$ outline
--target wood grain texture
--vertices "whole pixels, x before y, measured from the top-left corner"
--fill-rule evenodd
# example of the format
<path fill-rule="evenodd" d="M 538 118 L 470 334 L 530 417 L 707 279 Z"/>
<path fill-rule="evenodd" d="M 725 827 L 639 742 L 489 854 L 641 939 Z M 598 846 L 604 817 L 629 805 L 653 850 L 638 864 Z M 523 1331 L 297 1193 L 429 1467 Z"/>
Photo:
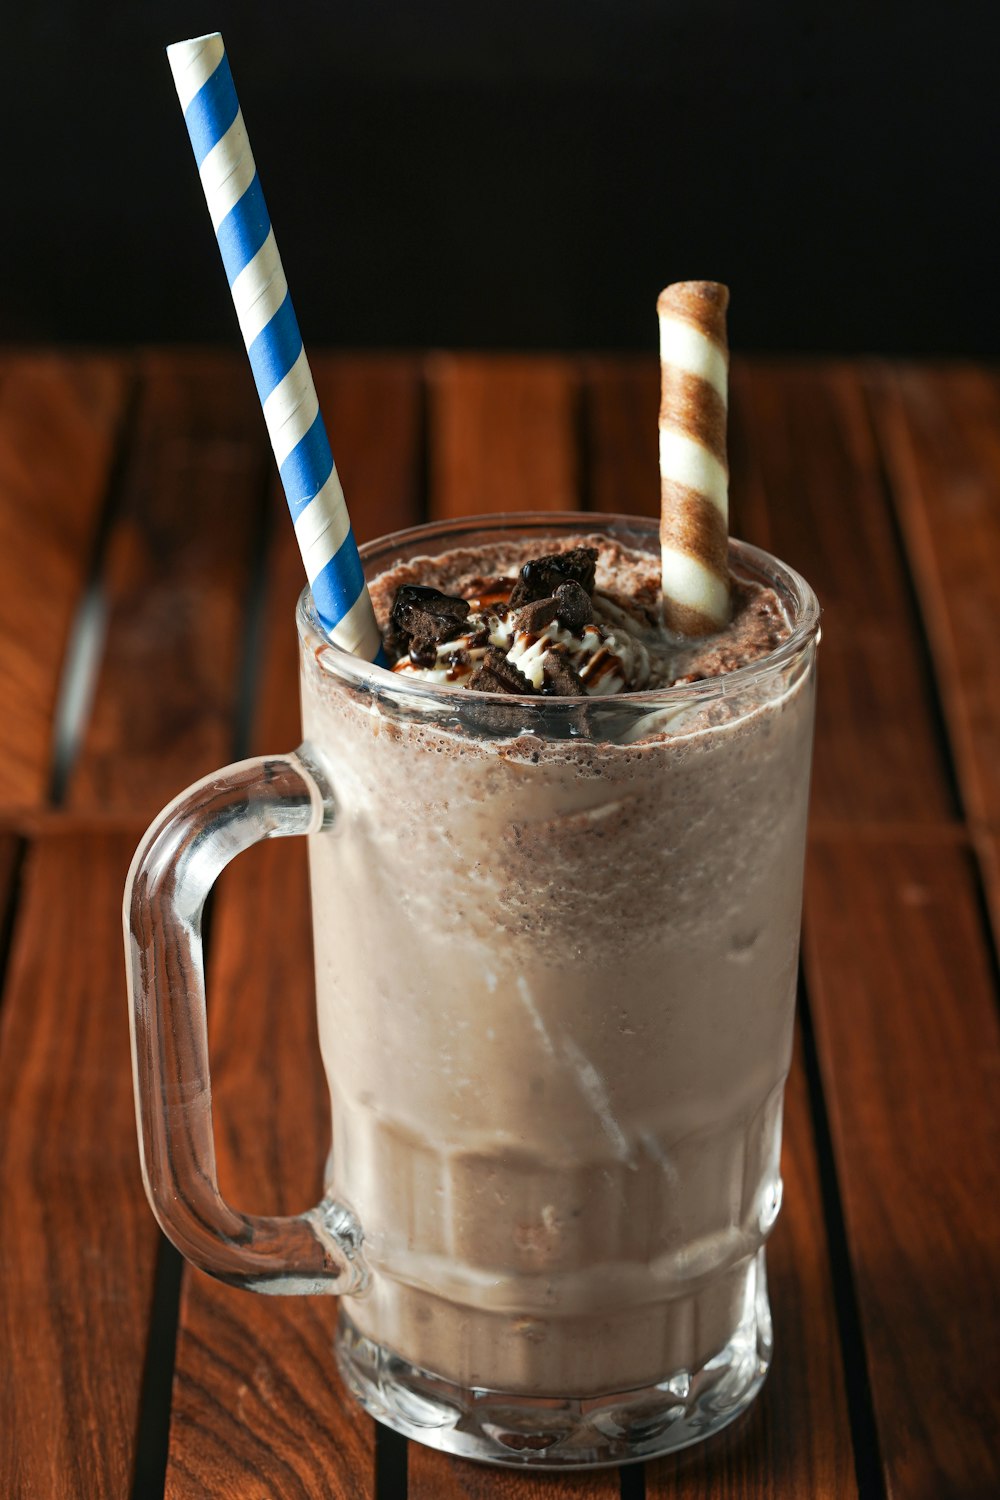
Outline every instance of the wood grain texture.
<path fill-rule="evenodd" d="M 0 554 L 4 581 L 0 593 L 0 701 L 4 705 L 3 752 L 0 756 L 0 808 L 32 808 L 45 803 L 51 771 L 53 715 L 68 638 L 90 565 L 92 547 L 108 486 L 129 392 L 130 360 L 120 357 L 41 355 L 7 355 L 0 393 Z"/>
<path fill-rule="evenodd" d="M 769 1288 L 774 1324 L 775 1356 L 768 1378 L 755 1406 L 727 1430 L 703 1446 L 688 1449 L 648 1465 L 645 1500 L 718 1500 L 729 1496 L 771 1500 L 804 1495 L 816 1500 L 846 1500 L 857 1492 L 817 1162 L 800 1041 L 798 1037 L 786 1091 L 782 1167 L 784 1190 L 782 1210 L 767 1251 Z"/>
<path fill-rule="evenodd" d="M 660 397 L 660 370 L 655 356 L 640 359 L 590 358 L 583 362 L 584 451 L 587 457 L 586 491 L 589 509 L 600 512 L 660 516 L 660 482 L 658 462 L 658 417 Z"/>
<path fill-rule="evenodd" d="M 619 1472 L 615 1468 L 568 1475 L 505 1471 L 457 1459 L 412 1442 L 409 1446 L 408 1500 L 620 1500 Z"/>
<path fill-rule="evenodd" d="M 969 853 L 947 841 L 938 846 L 888 840 L 881 847 L 840 841 L 813 845 L 807 881 L 805 944 L 807 975 L 886 1478 L 893 1500 L 928 1500 L 940 1496 L 985 1497 L 1000 1492 L 1000 1366 L 996 1340 L 1000 1275 L 1000 1133 L 995 1106 L 1000 1082 L 1000 1040 L 993 973 Z"/>
<path fill-rule="evenodd" d="M 804 569 L 825 605 L 813 850 L 807 888 L 806 969 L 887 1490 L 895 1500 L 1000 1493 L 996 1286 L 1000 1283 L 997 996 L 971 848 L 1000 932 L 1000 824 L 997 820 L 995 607 L 997 376 L 986 371 L 734 362 L 731 432 L 734 528 Z M 0 693 L 7 732 L 0 764 L 0 820 L 28 837 L 28 854 L 0 835 L 0 910 L 15 878 L 17 905 L 0 1025 L 0 1494 L 13 1500 L 129 1496 L 157 1233 L 141 1192 L 132 1109 L 117 908 L 140 818 L 190 777 L 230 758 L 252 552 L 224 556 L 221 539 L 251 494 L 261 516 L 271 460 L 242 358 L 168 354 L 144 366 L 156 416 L 143 406 L 106 565 L 111 624 L 93 721 L 67 813 L 46 810 L 52 708 L 130 393 L 129 360 L 6 355 L 0 363 Z M 358 539 L 420 519 L 425 458 L 434 515 L 551 505 L 656 513 L 656 361 L 432 358 L 424 454 L 421 365 L 410 359 L 317 358 L 316 377 Z M 167 1496 L 375 1498 L 373 1424 L 349 1401 L 334 1372 L 332 1301 L 251 1297 L 185 1272 Z M 241 1207 L 298 1209 L 315 1198 L 329 1128 L 313 1018 L 304 847 L 277 841 L 240 860 L 219 885 L 210 980 L 219 1154 L 224 1188 Z M 813 1138 L 798 1054 L 786 1096 L 785 1204 L 768 1254 L 777 1346 L 773 1372 L 754 1410 L 711 1444 L 648 1467 L 648 1497 L 852 1496 L 855 1485 Z M 275 487 L 253 748 L 286 749 L 299 738 L 294 603 L 303 579 L 283 500 Z M 548 1479 L 486 1470 L 410 1445 L 410 1492 L 420 1500 L 536 1500 L 617 1494 L 616 1473 Z M 971 829 L 958 822 L 894 506 L 915 581 Z M 189 653 L 214 631 L 226 643 L 209 678 Z M 34 641 L 20 630 L 36 598 L 46 598 L 48 633 Z M 205 535 L 213 567 L 191 549 Z"/>
<path fill-rule="evenodd" d="M 918 589 L 966 811 L 972 819 L 1000 828 L 1000 674 L 995 669 L 997 638 L 1000 627 L 1000 374 L 980 368 L 952 366 L 945 368 L 879 368 L 868 381 L 874 413 L 910 563 Z"/>
<path fill-rule="evenodd" d="M 266 482 L 266 434 L 250 378 L 235 354 L 151 354 L 143 358 L 134 444 L 123 480 L 121 502 L 109 543 L 103 583 L 107 614 L 107 638 L 87 732 L 68 788 L 72 808 L 113 813 L 125 810 L 147 820 L 186 784 L 232 758 L 236 687 L 243 652 L 248 583 Z"/>
<path fill-rule="evenodd" d="M 421 362 L 415 357 L 380 355 L 319 356 L 312 362 L 314 377 L 358 544 L 419 523 L 422 518 L 423 494 L 423 375 Z"/>
<path fill-rule="evenodd" d="M 854 822 L 899 818 L 913 823 L 946 821 L 955 814 L 946 765 L 938 739 L 932 686 L 922 658 L 919 628 L 897 542 L 861 383 L 855 367 L 835 364 L 741 362 L 732 366 L 734 451 L 748 454 L 738 509 L 741 529 L 803 573 L 817 592 L 824 610 L 812 807 L 815 816 Z"/>
<path fill-rule="evenodd" d="M 567 359 L 438 355 L 427 363 L 428 407 L 429 515 L 433 519 L 511 511 L 579 509 L 581 497 L 577 444 L 578 379 L 575 365 Z"/>
<path fill-rule="evenodd" d="M 344 1392 L 335 1370 L 333 1348 L 336 1307 L 332 1298 L 264 1297 L 228 1288 L 186 1269 L 178 1340 L 166 1495 L 169 1500 L 258 1496 L 294 1500 L 355 1500 L 373 1495 L 373 1425 Z M 281 841 L 252 851 L 227 872 L 216 897 L 209 982 L 214 1115 L 221 1187 L 234 1205 L 258 1212 L 296 1212 L 318 1201 L 329 1138 L 328 1100 L 316 1032 L 305 842 Z"/>
<path fill-rule="evenodd" d="M 37 840 L 28 851 L 0 1025 L 0 1388 L 0 1493 L 8 1500 L 125 1499 L 129 1494 L 157 1232 L 143 1195 L 135 1134 L 120 926 L 121 891 L 135 836 L 51 835 Z"/>

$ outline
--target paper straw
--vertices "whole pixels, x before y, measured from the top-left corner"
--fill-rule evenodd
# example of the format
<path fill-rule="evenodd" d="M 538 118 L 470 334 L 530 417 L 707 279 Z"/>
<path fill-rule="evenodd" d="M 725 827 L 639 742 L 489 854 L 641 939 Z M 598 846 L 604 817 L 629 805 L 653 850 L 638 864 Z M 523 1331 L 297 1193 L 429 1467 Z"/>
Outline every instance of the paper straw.
<path fill-rule="evenodd" d="M 318 616 L 336 644 L 368 661 L 381 658 L 381 642 L 341 487 L 244 124 L 221 34 L 214 33 L 168 46 L 167 54 L 214 228 Z"/>
<path fill-rule="evenodd" d="M 699 637 L 720 629 L 729 619 L 727 411 L 728 353 L 726 330 L 727 288 L 713 282 L 682 282 L 667 287 L 658 298 L 661 368 L 661 403 L 659 421 L 662 587 L 664 622 L 683 636 Z"/>

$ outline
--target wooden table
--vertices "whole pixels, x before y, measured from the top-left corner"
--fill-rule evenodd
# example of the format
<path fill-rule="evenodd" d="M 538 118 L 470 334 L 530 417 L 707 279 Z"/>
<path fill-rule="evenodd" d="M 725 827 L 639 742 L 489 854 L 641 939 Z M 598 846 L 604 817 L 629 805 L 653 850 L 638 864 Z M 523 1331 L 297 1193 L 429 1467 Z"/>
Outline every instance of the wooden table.
<path fill-rule="evenodd" d="M 143 1197 L 135 1145 L 119 909 L 128 857 L 149 817 L 185 783 L 243 754 L 293 747 L 299 736 L 292 606 L 301 582 L 298 560 L 242 354 L 155 351 L 113 356 L 13 353 L 0 357 L 0 706 L 0 879 L 3 980 L 0 1040 L 0 1494 L 7 1500 L 171 1496 L 562 1500 L 572 1497 L 974 1497 L 1000 1493 L 996 1290 L 999 1258 L 997 941 L 1000 919 L 1000 376 L 981 367 L 766 361 L 734 364 L 731 437 L 735 531 L 774 550 L 808 575 L 826 606 L 799 1036 L 787 1103 L 784 1209 L 769 1254 L 778 1348 L 757 1407 L 709 1446 L 639 1468 L 558 1479 L 492 1472 L 402 1443 L 352 1406 L 332 1370 L 333 1302 L 251 1297 L 184 1269 L 159 1235 Z M 513 508 L 657 510 L 654 360 L 476 357 L 319 357 L 316 374 L 357 531 L 362 539 L 430 517 Z M 295 1211 L 316 1199 L 327 1110 L 314 1035 L 303 843 L 265 845 L 227 871 L 212 911 L 208 973 L 222 1188 L 241 1207 Z"/>

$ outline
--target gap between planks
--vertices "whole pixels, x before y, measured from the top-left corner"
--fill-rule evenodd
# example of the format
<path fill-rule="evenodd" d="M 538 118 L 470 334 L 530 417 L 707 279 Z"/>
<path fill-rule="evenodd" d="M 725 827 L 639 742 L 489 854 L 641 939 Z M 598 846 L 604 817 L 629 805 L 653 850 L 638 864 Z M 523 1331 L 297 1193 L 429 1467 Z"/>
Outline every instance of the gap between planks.
<path fill-rule="evenodd" d="M 116 456 L 123 446 L 134 380 L 134 363 L 129 357 L 23 353 L 6 359 L 7 377 L 0 392 L 0 552 L 5 572 L 0 596 L 0 632 L 5 645 L 0 664 L 0 690 L 5 712 L 5 752 L 0 763 L 0 804 L 31 808 L 45 802 L 52 781 L 53 721 L 72 628 L 92 566 L 95 538 L 100 536 L 101 518 L 113 502 Z"/>
<path fill-rule="evenodd" d="M 143 1197 L 136 1146 L 122 962 L 120 912 L 121 890 L 132 847 L 131 838 L 57 834 L 34 840 L 27 852 L 0 1017 L 0 1189 L 4 1207 L 4 1252 L 0 1266 L 0 1408 L 0 1493 L 61 1496 L 123 1495 L 128 1488 L 158 1231 Z"/>
<path fill-rule="evenodd" d="M 807 871 L 804 952 L 816 1041 L 887 1485 L 896 1500 L 939 1494 L 985 1494 L 1000 1481 L 1000 1466 L 985 1433 L 1000 1424 L 996 1350 L 988 1314 L 1000 1235 L 1000 1181 L 993 1101 L 1000 1085 L 1000 1031 L 996 1007 L 996 973 L 970 852 L 957 844 L 886 843 L 874 862 L 869 846 L 847 840 L 814 846 Z"/>

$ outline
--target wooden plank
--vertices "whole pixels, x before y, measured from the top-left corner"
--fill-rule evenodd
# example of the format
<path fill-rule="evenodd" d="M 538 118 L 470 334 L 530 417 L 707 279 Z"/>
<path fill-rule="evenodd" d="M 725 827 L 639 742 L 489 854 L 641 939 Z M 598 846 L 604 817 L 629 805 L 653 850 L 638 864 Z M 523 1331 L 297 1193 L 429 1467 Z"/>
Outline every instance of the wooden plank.
<path fill-rule="evenodd" d="M 1000 1037 L 991 963 L 969 853 L 953 844 L 887 840 L 881 848 L 841 841 L 814 845 L 807 880 L 805 947 L 807 975 L 886 1479 L 893 1500 L 942 1495 L 985 1496 L 1000 1492 L 1000 1370 L 996 1339 L 1000 1274 L 1000 1143 L 995 1106 L 1000 1080 Z"/>
<path fill-rule="evenodd" d="M 125 873 L 137 836 L 54 835 L 38 839 L 28 852 L 0 1027 L 0 1199 L 3 1223 L 0 1256 L 0 1493 L 15 1500 L 37 1497 L 125 1497 L 129 1492 L 158 1231 L 143 1196 L 136 1145 L 119 912 Z"/>
<path fill-rule="evenodd" d="M 333 1351 L 336 1308 L 333 1298 L 259 1297 L 225 1287 L 187 1270 L 177 1350 L 166 1495 L 169 1500 L 272 1494 L 290 1500 L 325 1497 L 348 1500 L 373 1494 L 373 1423 L 351 1402 L 336 1374 Z M 229 871 L 216 902 L 210 975 L 213 1094 L 221 1186 L 231 1202 L 253 1211 L 287 1213 L 305 1209 L 318 1200 L 329 1137 L 328 1101 L 316 1034 L 305 844 L 274 843 L 246 856 Z"/>
<path fill-rule="evenodd" d="M 418 523 L 421 518 L 421 370 L 416 359 L 381 356 L 321 356 L 313 361 L 314 374 L 358 544 Z M 301 739 L 299 704 L 297 637 L 294 618 L 296 601 L 306 580 L 280 484 L 275 482 L 267 577 L 267 620 L 252 743 L 255 754 L 290 749 Z"/>
<path fill-rule="evenodd" d="M 909 559 L 919 594 L 965 807 L 970 817 L 1000 829 L 1000 676 L 996 664 L 1000 563 L 1000 373 L 961 364 L 944 368 L 880 367 L 869 383 L 874 413 Z"/>
<path fill-rule="evenodd" d="M 604 358 L 585 359 L 583 366 L 583 403 L 587 465 L 586 487 L 590 510 L 615 514 L 633 514 L 658 517 L 660 508 L 660 489 L 658 465 L 659 366 L 654 358 Z"/>
<path fill-rule="evenodd" d="M 742 518 L 750 535 L 800 570 L 816 590 L 824 610 L 812 809 L 816 816 L 854 821 L 899 818 L 914 822 L 943 822 L 955 814 L 945 762 L 937 737 L 933 690 L 921 658 L 918 628 L 898 547 L 861 384 L 853 365 L 736 362 L 733 372 L 733 441 L 748 452 L 754 473 L 743 497 Z"/>
<path fill-rule="evenodd" d="M 427 364 L 430 492 L 429 508 L 431 519 L 512 511 L 580 509 L 581 496 L 576 434 L 578 381 L 574 363 L 562 358 L 436 355 Z"/>
<path fill-rule="evenodd" d="M 234 1291 L 187 1270 L 179 1331 L 167 1493 L 168 1498 L 269 1494 L 360 1498 L 374 1493 L 374 1425 L 344 1392 L 333 1362 L 334 1303 L 329 1299 L 264 1298 Z M 329 1136 L 328 1102 L 316 1035 L 305 844 L 300 842 L 264 845 L 227 871 L 216 897 L 210 976 L 213 1079 L 221 1182 L 234 1202 L 261 1212 L 296 1211 L 317 1200 Z M 418 367 L 410 360 L 317 359 L 317 384 L 359 540 L 419 520 L 420 389 Z M 294 606 L 304 578 L 283 497 L 276 492 L 268 571 L 259 694 L 251 739 L 258 750 L 288 749 L 300 739 Z"/>
<path fill-rule="evenodd" d="M 619 1500 L 620 1491 L 619 1473 L 615 1468 L 574 1474 L 543 1474 L 501 1470 L 457 1459 L 412 1442 L 409 1447 L 407 1500 Z"/>
<path fill-rule="evenodd" d="M 732 1426 L 707 1443 L 654 1462 L 647 1470 L 646 1500 L 719 1500 L 730 1495 L 746 1500 L 785 1500 L 796 1495 L 818 1500 L 846 1500 L 857 1492 L 829 1260 L 825 1239 L 816 1150 L 799 1038 L 786 1090 L 782 1169 L 784 1188 L 782 1210 L 768 1248 L 768 1277 L 775 1332 L 775 1353 L 771 1371 L 755 1406 Z"/>
<path fill-rule="evenodd" d="M 358 544 L 413 525 L 422 520 L 422 364 L 416 357 L 377 355 L 321 355 L 313 361 L 314 374 Z"/>
<path fill-rule="evenodd" d="M 94 539 L 108 487 L 130 389 L 130 361 L 124 358 L 53 355 L 8 355 L 0 395 L 0 558 L 3 562 L 3 586 L 0 590 L 0 700 L 4 705 L 4 750 L 0 758 L 0 808 L 38 807 L 45 802 L 51 773 L 53 713 L 70 630 L 86 581 Z"/>
<path fill-rule="evenodd" d="M 107 556 L 103 583 L 108 617 L 106 647 L 87 732 L 68 789 L 72 808 L 112 814 L 125 810 L 146 819 L 188 783 L 232 758 L 237 685 L 245 644 L 246 598 L 266 482 L 266 434 L 245 361 L 233 354 L 150 353 L 144 357 L 135 438 Z"/>

